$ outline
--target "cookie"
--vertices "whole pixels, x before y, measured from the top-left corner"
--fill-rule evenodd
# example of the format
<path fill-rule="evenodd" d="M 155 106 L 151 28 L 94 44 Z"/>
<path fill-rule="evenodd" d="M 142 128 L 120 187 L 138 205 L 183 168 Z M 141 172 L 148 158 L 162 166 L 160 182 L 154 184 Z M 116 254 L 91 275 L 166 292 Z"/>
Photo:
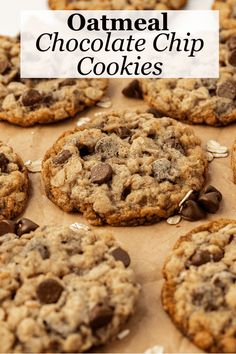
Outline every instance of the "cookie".
<path fill-rule="evenodd" d="M 135 305 L 139 292 L 139 286 L 135 283 L 133 271 L 128 267 L 130 262 L 129 255 L 116 242 L 111 236 L 81 227 L 75 231 L 67 227 L 55 225 L 41 227 L 30 233 L 24 234 L 20 237 L 13 234 L 6 234 L 0 238 L 0 258 L 1 278 L 0 301 L 0 353 L 7 353 L 17 352 L 24 353 L 37 353 L 54 352 L 65 353 L 84 352 L 91 348 L 105 343 L 113 338 L 120 330 L 134 310 Z"/>
<path fill-rule="evenodd" d="M 177 327 L 197 346 L 207 352 L 236 352 L 236 337 L 235 339 L 236 325 L 235 313 L 236 305 L 236 259 L 235 255 L 236 239 L 236 221 L 232 220 L 216 220 L 193 230 L 178 241 L 168 258 L 165 264 L 164 271 L 165 282 L 162 293 L 162 300 L 164 308 L 170 316 Z"/>
<path fill-rule="evenodd" d="M 232 147 L 231 154 L 231 164 L 233 172 L 233 178 L 235 185 L 236 183 L 236 140 L 235 140 Z"/>
<path fill-rule="evenodd" d="M 201 147 L 201 142 L 190 128 L 169 118 L 156 119 L 152 113 L 123 111 L 103 114 L 94 119 L 90 125 L 80 127 L 61 136 L 45 155 L 42 167 L 42 173 L 47 196 L 62 209 L 67 212 L 78 211 L 84 214 L 90 223 L 94 225 L 108 224 L 113 225 L 137 225 L 156 222 L 163 218 L 167 218 L 177 210 L 180 202 L 190 189 L 201 190 L 204 184 L 207 165 L 205 154 Z"/>
<path fill-rule="evenodd" d="M 221 33 L 220 56 L 220 79 L 144 79 L 139 82 L 142 90 L 144 99 L 153 107 L 161 111 L 161 113 L 187 123 L 196 124 L 206 124 L 214 126 L 223 126 L 236 121 L 236 33 L 234 30 L 235 36 L 229 36 L 225 33 Z"/>
<path fill-rule="evenodd" d="M 23 162 L 19 156 L 14 152 L 12 148 L 0 141 L 0 220 L 3 218 L 11 219 L 17 216 L 22 213 L 26 206 L 28 198 L 29 190 L 29 183 L 28 174 Z"/>
<path fill-rule="evenodd" d="M 187 2 L 187 0 L 48 0 L 50 7 L 55 10 L 116 10 L 169 10 L 167 9 L 175 10 L 183 7 Z"/>
<path fill-rule="evenodd" d="M 225 30 L 236 29 L 236 1 L 234 0 L 216 0 L 213 4 L 212 9 L 214 10 L 218 10 L 220 15 L 220 26 L 221 30 Z"/>
<path fill-rule="evenodd" d="M 107 86 L 107 79 L 20 79 L 20 43 L 18 38 L 10 37 L 0 36 L 0 119 L 22 126 L 31 126 L 37 123 L 52 123 L 72 116 L 86 108 L 93 105 L 102 98 Z"/>

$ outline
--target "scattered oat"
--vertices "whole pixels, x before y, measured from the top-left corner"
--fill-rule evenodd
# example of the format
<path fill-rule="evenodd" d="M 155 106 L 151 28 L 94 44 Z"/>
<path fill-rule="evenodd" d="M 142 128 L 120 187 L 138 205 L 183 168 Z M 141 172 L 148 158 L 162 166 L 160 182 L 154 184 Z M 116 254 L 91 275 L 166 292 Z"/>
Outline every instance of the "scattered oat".
<path fill-rule="evenodd" d="M 130 330 L 128 329 L 126 329 L 124 330 L 117 335 L 117 337 L 120 341 L 121 340 L 128 336 L 130 332 Z"/>
<path fill-rule="evenodd" d="M 148 349 L 143 353 L 145 354 L 163 354 L 164 352 L 164 347 L 162 346 L 155 346 L 153 347 L 152 347 Z"/>
<path fill-rule="evenodd" d="M 105 96 L 102 100 L 101 98 L 101 102 L 100 100 L 96 105 L 101 108 L 108 108 L 112 107 L 112 103 L 110 99 L 106 97 Z"/>
<path fill-rule="evenodd" d="M 183 218 L 179 215 L 175 215 L 175 216 L 170 217 L 167 219 L 167 223 L 170 225 L 176 225 L 180 223 L 182 219 Z"/>
<path fill-rule="evenodd" d="M 207 154 L 206 154 L 208 162 L 212 162 L 214 159 L 214 157 L 212 153 L 211 152 L 207 152 Z"/>
<path fill-rule="evenodd" d="M 186 195 L 181 201 L 179 204 L 179 208 L 180 207 L 184 204 L 185 201 L 189 199 L 189 198 L 193 192 L 193 190 L 190 190 Z"/>
<path fill-rule="evenodd" d="M 227 153 L 212 153 L 214 158 L 225 158 L 229 156 L 229 155 L 228 151 Z"/>
<path fill-rule="evenodd" d="M 100 116 L 104 114 L 103 112 L 98 112 L 93 115 L 96 117 Z"/>
<path fill-rule="evenodd" d="M 213 157 L 227 157 L 228 155 L 228 148 L 225 146 L 219 145 L 221 144 L 214 140 L 209 140 L 207 143 L 207 150 L 208 152 L 213 154 L 213 155 Z M 227 156 L 218 156 L 219 155 L 224 155 L 227 154 Z M 215 156 L 214 155 L 215 154 L 217 154 L 217 156 Z"/>
<path fill-rule="evenodd" d="M 81 126 L 86 124 L 90 122 L 91 119 L 88 117 L 83 117 L 81 118 L 80 118 L 76 124 L 77 126 Z"/>
<path fill-rule="evenodd" d="M 24 163 L 25 167 L 29 170 L 28 171 L 32 173 L 37 173 L 41 172 L 42 166 L 42 159 L 39 159 L 34 161 L 28 160 Z"/>
<path fill-rule="evenodd" d="M 69 227 L 70 229 L 74 231 L 83 230 L 90 230 L 90 229 L 87 225 L 80 223 L 73 223 L 75 224 L 71 224 Z"/>

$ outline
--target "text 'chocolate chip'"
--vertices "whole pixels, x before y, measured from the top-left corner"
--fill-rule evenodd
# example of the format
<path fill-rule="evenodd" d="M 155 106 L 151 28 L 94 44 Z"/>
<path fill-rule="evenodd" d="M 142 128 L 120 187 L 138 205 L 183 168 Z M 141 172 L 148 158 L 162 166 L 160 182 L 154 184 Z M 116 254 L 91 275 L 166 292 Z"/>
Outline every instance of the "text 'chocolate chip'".
<path fill-rule="evenodd" d="M 124 250 L 120 247 L 119 247 L 115 249 L 111 252 L 112 256 L 116 259 L 114 260 L 121 261 L 124 265 L 126 267 L 128 267 L 129 266 L 131 262 L 129 254 Z"/>
<path fill-rule="evenodd" d="M 112 308 L 102 304 L 98 304 L 92 309 L 90 317 L 90 325 L 93 330 L 97 330 L 108 325 L 111 321 L 113 317 L 113 312 Z"/>
<path fill-rule="evenodd" d="M 45 280 L 38 285 L 36 291 L 37 296 L 41 303 L 45 304 L 49 304 L 56 303 L 59 299 L 64 289 L 62 285 L 57 281 L 53 279 L 49 279 Z"/>
<path fill-rule="evenodd" d="M 91 182 L 99 184 L 102 184 L 107 182 L 111 180 L 113 172 L 112 168 L 109 164 L 105 163 L 100 163 L 92 168 L 91 173 Z"/>

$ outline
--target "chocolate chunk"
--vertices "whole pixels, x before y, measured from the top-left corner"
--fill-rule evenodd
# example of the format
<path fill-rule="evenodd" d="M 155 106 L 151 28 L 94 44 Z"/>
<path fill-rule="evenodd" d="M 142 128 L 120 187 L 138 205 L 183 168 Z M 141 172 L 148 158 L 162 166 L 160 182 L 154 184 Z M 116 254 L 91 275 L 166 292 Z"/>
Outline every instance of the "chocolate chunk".
<path fill-rule="evenodd" d="M 236 36 L 234 36 L 230 37 L 230 38 L 227 42 L 227 47 L 231 50 L 232 50 L 236 49 Z"/>
<path fill-rule="evenodd" d="M 111 180 L 113 172 L 112 167 L 107 163 L 100 163 L 92 168 L 91 173 L 91 182 L 94 183 L 101 184 L 106 183 Z"/>
<path fill-rule="evenodd" d="M 102 159 L 105 159 L 118 156 L 119 148 L 117 142 L 111 137 L 104 137 L 97 142 L 95 148 L 95 152 L 101 155 Z"/>
<path fill-rule="evenodd" d="M 236 50 L 232 50 L 234 51 L 230 52 L 229 57 L 228 55 L 228 60 L 229 64 L 235 67 L 236 65 Z"/>
<path fill-rule="evenodd" d="M 170 138 L 166 140 L 166 144 L 171 146 L 172 148 L 177 150 L 182 154 L 183 154 L 184 156 L 185 152 L 181 144 L 177 138 Z"/>
<path fill-rule="evenodd" d="M 115 249 L 111 252 L 112 256 L 116 259 L 114 260 L 121 261 L 124 265 L 126 267 L 128 267 L 129 266 L 131 262 L 129 254 L 124 250 L 120 247 L 119 247 Z"/>
<path fill-rule="evenodd" d="M 5 155 L 4 153 L 0 153 L 0 166 L 1 172 L 5 172 L 7 171 L 7 167 L 9 162 L 9 160 Z"/>
<path fill-rule="evenodd" d="M 192 200 L 187 200 L 183 205 L 180 213 L 183 218 L 190 221 L 195 221 L 200 220 L 206 217 L 206 212 L 200 207 L 196 201 Z"/>
<path fill-rule="evenodd" d="M 0 74 L 4 74 L 4 72 L 8 69 L 9 65 L 9 63 L 7 59 L 1 59 L 0 62 Z"/>
<path fill-rule="evenodd" d="M 72 86 L 76 84 L 76 80 L 74 79 L 67 79 L 63 80 L 63 81 L 59 83 L 59 88 L 67 86 Z"/>
<path fill-rule="evenodd" d="M 211 261 L 211 255 L 209 251 L 205 250 L 198 250 L 191 256 L 189 261 L 190 265 L 199 266 L 200 266 Z"/>
<path fill-rule="evenodd" d="M 218 262 L 224 257 L 224 253 L 220 248 L 215 254 L 214 252 L 212 256 L 214 261 L 214 262 Z"/>
<path fill-rule="evenodd" d="M 236 96 L 236 81 L 232 80 L 233 79 L 228 79 L 220 84 L 217 89 L 217 95 L 220 97 L 228 98 L 229 99 L 234 100 L 234 99 Z"/>
<path fill-rule="evenodd" d="M 203 194 L 207 194 L 210 193 L 215 192 L 218 194 L 218 198 L 220 202 L 222 199 L 222 195 L 220 191 L 213 186 L 211 185 L 207 186 L 203 191 Z"/>
<path fill-rule="evenodd" d="M 9 220 L 1 220 L 0 223 L 0 236 L 2 236 L 8 233 L 15 233 L 16 227 L 16 222 Z"/>
<path fill-rule="evenodd" d="M 46 279 L 37 286 L 36 293 L 38 298 L 41 303 L 46 304 L 51 304 L 56 303 L 59 299 L 64 289 L 62 285 L 57 281 L 53 279 Z"/>
<path fill-rule="evenodd" d="M 124 88 L 122 92 L 125 97 L 140 99 L 143 98 L 143 94 L 138 80 L 133 80 L 128 86 Z"/>
<path fill-rule="evenodd" d="M 114 311 L 113 310 L 112 308 L 106 305 L 101 304 L 97 304 L 92 310 L 90 316 L 90 325 L 93 330 L 97 330 L 108 325 L 112 320 Z"/>
<path fill-rule="evenodd" d="M 43 260 L 51 258 L 50 257 L 50 253 L 47 246 L 40 244 L 39 243 L 36 247 L 37 250 L 40 254 Z"/>
<path fill-rule="evenodd" d="M 57 165 L 63 164 L 68 161 L 68 160 L 72 155 L 70 151 L 68 150 L 64 150 L 58 154 L 54 159 L 53 157 L 53 163 Z"/>
<path fill-rule="evenodd" d="M 17 222 L 16 229 L 16 233 L 19 237 L 23 235 L 24 234 L 26 234 L 36 230 L 39 226 L 40 225 L 38 225 L 32 221 L 26 218 L 22 218 Z"/>
<path fill-rule="evenodd" d="M 216 213 L 220 206 L 220 202 L 219 195 L 217 192 L 212 192 L 201 196 L 198 201 L 202 208 L 208 212 L 211 213 Z"/>
<path fill-rule="evenodd" d="M 163 117 L 163 113 L 154 108 L 150 108 L 147 110 L 147 114 L 148 113 L 152 114 L 155 118 L 161 118 Z"/>
<path fill-rule="evenodd" d="M 29 90 L 23 93 L 22 98 L 22 104 L 25 106 L 31 106 L 37 104 L 41 102 L 43 98 L 42 96 L 37 90 L 33 89 L 29 89 Z"/>

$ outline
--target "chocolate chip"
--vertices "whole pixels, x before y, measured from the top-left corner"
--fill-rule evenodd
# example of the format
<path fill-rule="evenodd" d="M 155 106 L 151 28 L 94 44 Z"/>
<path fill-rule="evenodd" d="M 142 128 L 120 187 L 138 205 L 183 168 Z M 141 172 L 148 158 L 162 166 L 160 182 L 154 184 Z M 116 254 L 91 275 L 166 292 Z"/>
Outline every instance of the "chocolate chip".
<path fill-rule="evenodd" d="M 236 96 L 236 81 L 232 80 L 233 79 L 228 79 L 220 84 L 217 89 L 217 94 L 220 98 L 221 97 L 227 98 L 233 100 Z"/>
<path fill-rule="evenodd" d="M 4 74 L 4 73 L 7 69 L 9 67 L 9 63 L 7 59 L 3 59 L 1 60 L 0 61 L 0 74 Z"/>
<path fill-rule="evenodd" d="M 200 220 L 206 217 L 206 212 L 200 207 L 196 201 L 192 200 L 187 200 L 183 205 L 180 213 L 183 218 L 190 221 L 195 221 Z"/>
<path fill-rule="evenodd" d="M 23 234 L 30 233 L 32 231 L 34 231 L 40 226 L 38 225 L 32 221 L 26 218 L 22 218 L 17 222 L 16 229 L 16 233 L 19 237 L 23 235 Z"/>
<path fill-rule="evenodd" d="M 106 183 L 111 180 L 113 172 L 112 167 L 107 163 L 100 163 L 92 168 L 91 173 L 91 182 L 94 183 L 101 184 Z"/>
<path fill-rule="evenodd" d="M 156 118 L 161 118 L 163 117 L 163 113 L 154 108 L 149 108 L 146 112 L 151 114 Z"/>
<path fill-rule="evenodd" d="M 53 163 L 57 165 L 63 164 L 68 161 L 68 160 L 72 155 L 70 151 L 68 150 L 63 150 L 63 151 L 59 153 L 56 157 L 53 158 Z"/>
<path fill-rule="evenodd" d="M 171 148 L 178 150 L 180 153 L 184 155 L 185 153 L 185 152 L 181 144 L 177 138 L 170 138 L 166 140 L 166 144 L 170 146 L 171 146 Z"/>
<path fill-rule="evenodd" d="M 48 247 L 44 245 L 40 244 L 38 244 L 36 248 L 37 250 L 40 254 L 43 260 L 51 258 L 50 257 L 50 253 Z"/>
<path fill-rule="evenodd" d="M 211 213 L 216 213 L 220 206 L 219 194 L 216 192 L 212 192 L 201 196 L 198 201 L 202 208 L 208 212 Z"/>
<path fill-rule="evenodd" d="M 46 304 L 51 304 L 56 303 L 59 299 L 64 289 L 61 284 L 57 281 L 53 279 L 46 279 L 37 286 L 36 293 L 38 298 L 41 303 Z"/>
<path fill-rule="evenodd" d="M 126 199 L 130 193 L 131 193 L 132 189 L 130 185 L 129 185 L 123 189 L 121 196 L 121 200 L 126 200 Z"/>
<path fill-rule="evenodd" d="M 41 102 L 43 98 L 42 96 L 37 90 L 33 89 L 29 89 L 29 90 L 23 93 L 22 98 L 22 104 L 25 106 L 31 106 L 37 104 Z"/>
<path fill-rule="evenodd" d="M 113 317 L 113 314 L 114 312 L 112 308 L 102 304 L 98 304 L 92 309 L 90 317 L 90 325 L 93 330 L 97 330 L 108 325 L 111 321 Z"/>
<path fill-rule="evenodd" d="M 102 159 L 105 159 L 113 157 L 118 156 L 119 148 L 117 142 L 111 137 L 104 137 L 97 142 L 95 148 L 95 152 L 101 155 Z"/>
<path fill-rule="evenodd" d="M 76 80 L 72 79 L 67 79 L 63 80 L 63 81 L 59 83 L 59 88 L 66 86 L 72 86 L 76 84 Z"/>
<path fill-rule="evenodd" d="M 220 191 L 213 186 L 211 185 L 207 186 L 203 191 L 203 194 L 206 194 L 214 192 L 218 194 L 218 198 L 220 202 L 222 199 L 222 195 Z"/>
<path fill-rule="evenodd" d="M 217 252 L 212 254 L 212 255 L 214 262 L 218 262 L 224 257 L 224 253 L 220 248 Z"/>
<path fill-rule="evenodd" d="M 78 143 L 77 141 L 76 146 L 79 152 L 80 157 L 82 158 L 87 156 L 93 153 L 94 151 L 95 150 L 91 147 L 79 142 Z"/>
<path fill-rule="evenodd" d="M 234 36 L 230 37 L 231 38 L 227 41 L 227 45 L 230 50 L 232 50 L 236 49 L 236 36 Z"/>
<path fill-rule="evenodd" d="M 190 261 L 190 265 L 199 266 L 200 266 L 211 261 L 211 255 L 209 251 L 205 250 L 197 250 L 190 258 L 189 263 Z"/>
<path fill-rule="evenodd" d="M 133 80 L 128 86 L 124 88 L 122 92 L 125 97 L 140 99 L 143 98 L 143 94 L 138 80 Z"/>
<path fill-rule="evenodd" d="M 124 250 L 120 247 L 119 247 L 115 249 L 111 252 L 111 255 L 116 259 L 114 260 L 121 261 L 124 265 L 126 267 L 128 267 L 129 266 L 131 262 L 129 254 Z"/>
<path fill-rule="evenodd" d="M 7 171 L 7 167 L 9 162 L 9 160 L 5 155 L 4 153 L 0 153 L 0 166 L 1 172 L 5 172 Z"/>
<path fill-rule="evenodd" d="M 236 65 L 236 50 L 232 50 L 234 51 L 230 52 L 229 57 L 228 55 L 228 60 L 229 64 L 235 67 Z"/>
<path fill-rule="evenodd" d="M 2 236 L 8 233 L 15 233 L 16 226 L 16 222 L 9 220 L 3 220 L 1 221 L 0 222 L 0 236 Z"/>

